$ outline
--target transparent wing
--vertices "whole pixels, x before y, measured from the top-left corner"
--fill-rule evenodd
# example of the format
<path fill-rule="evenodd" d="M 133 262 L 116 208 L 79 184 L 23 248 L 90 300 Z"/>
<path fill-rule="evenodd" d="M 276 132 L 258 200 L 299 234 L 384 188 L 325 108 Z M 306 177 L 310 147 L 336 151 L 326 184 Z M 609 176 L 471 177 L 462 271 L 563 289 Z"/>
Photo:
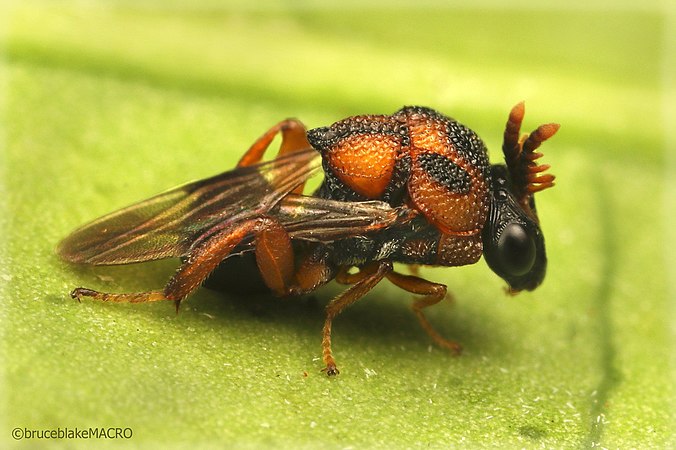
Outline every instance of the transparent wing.
<path fill-rule="evenodd" d="M 405 206 L 392 207 L 387 203 L 379 201 L 348 202 L 301 195 L 289 194 L 272 209 L 267 214 L 280 222 L 292 240 L 297 240 L 324 243 L 329 243 L 358 236 L 365 236 L 371 233 L 407 223 L 420 214 L 416 211 Z M 255 250 L 253 235 L 246 237 L 233 251 L 228 257 L 235 256 Z M 216 226 L 214 232 L 219 231 L 224 227 Z"/>
<path fill-rule="evenodd" d="M 272 161 L 235 169 L 209 178 L 181 186 L 102 217 L 76 230 L 62 241 L 56 251 L 65 261 L 98 265 L 125 264 L 187 255 L 192 247 L 219 230 L 228 228 L 241 221 L 247 220 L 267 213 L 295 188 L 319 171 L 322 162 L 316 151 L 311 148 L 280 157 Z"/>
<path fill-rule="evenodd" d="M 282 223 L 292 239 L 326 243 L 370 233 L 397 225 L 407 223 L 419 213 L 402 205 L 394 208 L 387 203 L 379 201 L 349 202 L 289 194 L 275 209 L 272 214 Z"/>

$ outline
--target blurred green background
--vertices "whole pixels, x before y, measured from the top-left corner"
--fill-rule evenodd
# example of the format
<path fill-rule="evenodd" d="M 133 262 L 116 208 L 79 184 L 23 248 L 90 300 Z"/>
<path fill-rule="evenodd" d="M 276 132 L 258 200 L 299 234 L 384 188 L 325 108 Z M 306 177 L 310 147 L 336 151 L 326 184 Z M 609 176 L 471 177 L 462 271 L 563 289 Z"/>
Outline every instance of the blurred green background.
<path fill-rule="evenodd" d="M 2 73 L 1 254 L 3 396 L 1 442 L 7 445 L 182 447 L 189 446 L 371 448 L 453 447 L 656 448 L 674 446 L 673 268 L 674 176 L 674 131 L 675 17 L 667 2 L 579 2 L 551 7 L 541 2 L 501 4 L 350 2 L 339 7 L 318 2 L 202 2 L 9 2 L 0 7 L 5 32 Z M 471 267 L 422 270 L 426 278 L 448 284 L 456 299 L 431 309 L 428 316 L 443 334 L 464 344 L 465 352 L 458 359 L 433 346 L 410 312 L 411 296 L 385 283 L 338 318 L 334 325 L 334 349 L 342 374 L 333 380 L 321 373 L 320 346 L 323 306 L 340 288 L 331 285 L 306 298 L 285 300 L 228 296 L 202 289 L 186 303 L 178 317 L 169 304 L 115 305 L 71 301 L 67 292 L 78 284 L 116 292 L 161 288 L 176 267 L 176 260 L 116 268 L 72 268 L 58 261 L 52 250 L 62 237 L 84 222 L 178 184 L 227 170 L 261 132 L 285 117 L 299 117 L 309 127 L 323 126 L 353 114 L 390 113 L 409 103 L 433 107 L 467 124 L 484 138 L 496 162 L 508 109 L 525 99 L 527 130 L 551 120 L 563 124 L 559 134 L 542 148 L 558 186 L 538 195 L 538 207 L 548 246 L 549 272 L 541 289 L 512 298 L 503 294 L 504 284 L 481 262 Z M 10 430 L 91 427 L 132 427 L 132 440 L 15 441 Z"/>

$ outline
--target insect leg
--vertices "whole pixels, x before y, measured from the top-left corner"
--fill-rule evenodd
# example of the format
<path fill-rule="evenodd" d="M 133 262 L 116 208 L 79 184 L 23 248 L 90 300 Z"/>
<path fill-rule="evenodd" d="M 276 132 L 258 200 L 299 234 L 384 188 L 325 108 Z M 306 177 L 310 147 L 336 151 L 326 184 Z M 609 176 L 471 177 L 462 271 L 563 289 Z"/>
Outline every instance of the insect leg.
<path fill-rule="evenodd" d="M 126 293 L 122 294 L 112 293 L 105 293 L 86 288 L 79 287 L 73 290 L 70 294 L 71 297 L 80 301 L 82 297 L 90 297 L 100 301 L 118 303 L 122 302 L 131 303 L 139 303 L 157 301 L 167 300 L 162 291 L 153 291 L 137 293 Z"/>
<path fill-rule="evenodd" d="M 294 256 L 290 238 L 280 223 L 273 218 L 264 216 L 245 222 L 232 230 L 224 230 L 193 251 L 188 257 L 187 263 L 183 265 L 165 288 L 165 294 L 175 300 L 177 305 L 205 280 L 209 274 L 228 256 L 234 247 L 248 235 L 255 235 L 255 251 L 257 264 L 266 285 L 277 295 L 286 295 L 290 293 L 294 274 Z"/>
<path fill-rule="evenodd" d="M 260 162 L 265 152 L 276 135 L 281 132 L 282 134 L 282 141 L 278 155 L 282 155 L 311 147 L 307 139 L 305 126 L 299 121 L 295 119 L 287 119 L 278 123 L 263 134 L 247 151 L 238 162 L 237 167 L 245 167 Z"/>
<path fill-rule="evenodd" d="M 168 282 L 163 291 L 154 291 L 139 293 L 126 293 L 122 294 L 104 293 L 84 288 L 77 288 L 71 293 L 72 297 L 79 300 L 83 297 L 90 297 L 101 301 L 138 303 L 165 300 L 175 301 L 177 311 L 181 301 L 196 289 L 216 267 L 221 262 L 226 258 L 237 244 L 250 234 L 263 235 L 272 227 L 273 219 L 262 217 L 246 221 L 236 226 L 221 231 L 192 250 L 176 273 Z M 286 273 L 284 268 L 281 276 L 284 277 Z M 274 229 L 273 234 L 279 231 Z"/>
<path fill-rule="evenodd" d="M 294 286 L 289 289 L 289 293 L 295 295 L 312 292 L 320 286 L 330 281 L 335 276 L 335 267 L 328 262 L 329 253 L 320 246 L 314 249 L 309 251 L 302 255 L 295 276 L 295 281 Z"/>
<path fill-rule="evenodd" d="M 324 370 L 330 377 L 339 373 L 334 360 L 331 348 L 331 335 L 332 321 L 341 311 L 361 298 L 380 282 L 392 269 L 392 263 L 388 262 L 379 262 L 379 263 L 364 267 L 359 273 L 360 279 L 355 284 L 332 300 L 326 307 L 326 318 L 323 330 L 322 348 L 323 352 L 323 360 L 326 365 Z"/>
<path fill-rule="evenodd" d="M 423 295 L 423 297 L 415 300 L 412 306 L 414 312 L 418 318 L 422 327 L 437 345 L 449 349 L 455 354 L 459 354 L 462 348 L 460 344 L 442 337 L 431 325 L 423 313 L 424 308 L 437 304 L 447 296 L 447 287 L 442 284 L 436 283 L 411 275 L 405 275 L 395 272 L 391 272 L 386 275 L 388 280 L 397 286 L 411 293 L 416 294 Z"/>
<path fill-rule="evenodd" d="M 294 276 L 294 254 L 290 238 L 288 234 L 281 224 L 277 221 L 272 219 L 266 219 L 266 222 L 256 236 L 255 249 L 256 261 L 261 275 L 265 283 L 275 295 L 280 296 L 287 295 Z"/>

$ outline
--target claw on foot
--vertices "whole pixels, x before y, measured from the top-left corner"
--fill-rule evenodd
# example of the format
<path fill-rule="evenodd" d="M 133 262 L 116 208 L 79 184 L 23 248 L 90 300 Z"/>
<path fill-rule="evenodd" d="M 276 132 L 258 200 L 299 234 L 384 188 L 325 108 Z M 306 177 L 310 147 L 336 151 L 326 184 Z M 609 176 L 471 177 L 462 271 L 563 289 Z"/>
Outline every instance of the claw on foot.
<path fill-rule="evenodd" d="M 81 298 L 84 297 L 96 297 L 99 293 L 96 291 L 89 289 L 80 287 L 75 289 L 70 293 L 71 298 L 75 299 L 79 302 L 81 302 Z"/>
<path fill-rule="evenodd" d="M 463 347 L 460 343 L 447 339 L 438 334 L 439 333 L 434 332 L 434 334 L 430 334 L 435 343 L 439 346 L 448 350 L 455 356 L 459 356 L 462 352 Z"/>
<path fill-rule="evenodd" d="M 443 340 L 445 341 L 440 345 L 443 347 L 449 350 L 454 356 L 458 356 L 461 355 L 463 349 L 462 345 L 456 342 L 447 340 Z"/>
<path fill-rule="evenodd" d="M 338 375 L 340 373 L 335 364 L 328 364 L 322 371 L 326 373 L 329 377 Z"/>

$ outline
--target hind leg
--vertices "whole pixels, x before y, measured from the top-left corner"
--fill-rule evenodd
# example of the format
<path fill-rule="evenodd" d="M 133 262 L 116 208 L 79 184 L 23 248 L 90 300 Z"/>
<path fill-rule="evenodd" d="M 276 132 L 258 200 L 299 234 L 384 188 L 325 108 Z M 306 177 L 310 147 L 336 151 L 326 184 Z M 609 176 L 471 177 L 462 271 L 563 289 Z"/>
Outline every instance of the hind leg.
<path fill-rule="evenodd" d="M 266 284 L 277 294 L 283 294 L 287 284 L 291 283 L 294 272 L 293 261 L 293 251 L 288 236 L 279 223 L 272 218 L 263 217 L 243 222 L 236 226 L 223 230 L 193 249 L 184 262 L 162 290 L 136 293 L 104 293 L 85 288 L 78 288 L 71 292 L 71 296 L 79 300 L 84 297 L 89 297 L 100 301 L 137 303 L 167 300 L 175 302 L 177 311 L 181 301 L 193 292 L 206 278 L 231 252 L 245 237 L 254 234 L 256 241 L 256 259 Z"/>
<path fill-rule="evenodd" d="M 312 148 L 307 139 L 306 127 L 301 122 L 296 119 L 286 119 L 272 127 L 259 138 L 254 143 L 241 158 L 236 167 L 246 167 L 260 162 L 265 152 L 270 145 L 272 141 L 278 133 L 282 133 L 282 142 L 277 157 L 305 149 Z M 302 194 L 305 182 L 291 192 L 297 194 Z"/>
<path fill-rule="evenodd" d="M 265 152 L 277 134 L 282 133 L 282 141 L 279 151 L 278 156 L 309 148 L 311 147 L 307 139 L 305 126 L 299 121 L 295 119 L 286 119 L 273 126 L 259 138 L 254 143 L 241 158 L 236 167 L 244 167 L 260 162 Z"/>

